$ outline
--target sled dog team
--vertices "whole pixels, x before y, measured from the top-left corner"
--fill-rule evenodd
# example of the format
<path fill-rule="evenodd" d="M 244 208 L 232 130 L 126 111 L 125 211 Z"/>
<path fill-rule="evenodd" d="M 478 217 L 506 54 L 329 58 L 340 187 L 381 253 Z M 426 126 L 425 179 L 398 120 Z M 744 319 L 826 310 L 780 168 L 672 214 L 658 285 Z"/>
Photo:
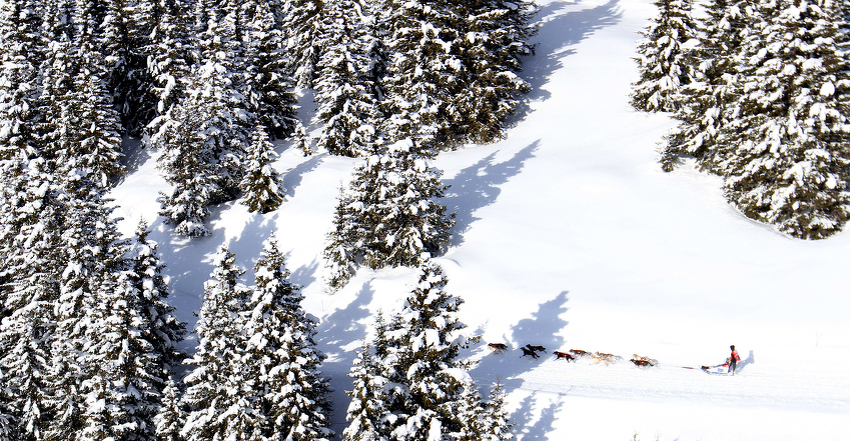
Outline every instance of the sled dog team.
<path fill-rule="evenodd" d="M 584 357 L 588 357 L 596 363 L 607 365 L 617 362 L 623 358 L 613 354 L 598 352 L 593 352 L 577 349 L 571 349 L 567 352 L 557 351 L 553 351 L 556 360 L 564 359 L 568 362 L 574 362 L 578 359 Z M 546 353 L 546 348 L 542 346 L 537 346 L 528 344 L 519 348 L 523 352 L 521 357 L 527 356 L 535 359 L 539 358 L 538 352 Z M 629 360 L 639 367 L 645 368 L 656 365 L 658 361 L 647 357 L 633 354 L 633 358 Z M 503 343 L 488 343 L 489 349 L 498 354 L 504 353 L 509 347 Z"/>
<path fill-rule="evenodd" d="M 575 362 L 578 358 L 587 357 L 599 364 L 609 365 L 623 359 L 622 357 L 607 353 L 597 352 L 592 353 L 587 351 L 576 349 L 571 349 L 567 352 L 557 351 L 553 351 L 556 360 L 564 359 L 568 362 Z M 706 366 L 701 366 L 702 370 L 711 373 L 723 373 L 731 375 L 735 375 L 737 364 L 741 359 L 734 345 L 730 346 L 731 354 L 727 359 L 725 364 L 712 367 Z M 647 368 L 658 365 L 658 361 L 654 359 L 636 354 L 629 360 L 638 367 L 643 368 Z M 537 346 L 528 344 L 519 348 L 523 352 L 521 357 L 528 356 L 534 359 L 539 359 L 538 352 L 546 353 L 546 348 L 542 346 Z M 489 343 L 487 347 L 495 353 L 502 354 L 509 348 L 505 343 Z M 723 368 L 724 372 L 714 372 L 713 368 Z"/>

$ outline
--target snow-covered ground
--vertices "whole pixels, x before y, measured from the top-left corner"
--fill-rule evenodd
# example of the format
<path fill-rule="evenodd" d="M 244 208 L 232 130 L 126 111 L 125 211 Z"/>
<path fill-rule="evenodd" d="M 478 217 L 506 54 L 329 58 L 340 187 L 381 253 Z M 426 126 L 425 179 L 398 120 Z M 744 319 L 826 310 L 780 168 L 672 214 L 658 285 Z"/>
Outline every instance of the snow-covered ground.
<path fill-rule="evenodd" d="M 689 166 L 664 174 L 657 163 L 658 141 L 673 124 L 667 116 L 638 113 L 629 108 L 627 94 L 638 72 L 632 58 L 639 31 L 656 12 L 650 0 L 586 0 L 579 3 L 541 0 L 541 30 L 535 57 L 528 58 L 524 74 L 534 87 L 530 102 L 503 142 L 444 153 L 436 162 L 451 188 L 444 202 L 458 217 L 449 253 L 439 259 L 449 278 L 448 290 L 466 301 L 460 313 L 470 332 L 484 337 L 467 355 L 481 361 L 471 374 L 485 391 L 499 377 L 505 385 L 519 440 L 629 440 L 637 433 L 640 440 L 850 440 L 850 290 L 846 275 L 850 260 L 850 233 L 815 242 L 792 240 L 743 217 L 724 201 L 718 178 L 699 173 Z M 217 208 L 209 220 L 213 236 L 189 241 L 176 236 L 157 216 L 157 193 L 169 187 L 158 175 L 150 152 L 141 151 L 128 158 L 132 172 L 114 192 L 123 231 L 130 235 L 141 217 L 150 221 L 171 281 L 173 300 L 182 319 L 193 325 L 216 248 L 226 244 L 249 272 L 269 232 L 276 231 L 295 281 L 304 286 L 305 308 L 319 319 L 319 345 L 329 356 L 323 371 L 333 377 L 336 431 L 344 429 L 348 368 L 378 309 L 393 310 L 408 293 L 416 272 L 403 268 L 358 274 L 346 288 L 332 295 L 323 287 L 321 252 L 331 224 L 339 186 L 347 180 L 356 161 L 324 155 L 305 157 L 282 142 L 277 168 L 284 176 L 289 199 L 281 209 L 266 215 L 250 214 L 236 201 Z M 605 351 L 625 358 L 607 367 L 584 358 L 575 363 L 552 359 L 551 350 Z M 712 376 L 691 368 L 723 362 L 734 343 L 743 357 L 738 376 Z M 518 348 L 528 343 L 545 346 L 550 353 L 536 360 L 521 357 Z M 635 353 L 659 360 L 659 366 L 641 370 L 627 361 Z M 511 350 L 499 356 L 488 351 L 484 342 L 505 342 Z M 308 123 L 312 115 L 310 100 L 305 97 L 301 117 Z"/>

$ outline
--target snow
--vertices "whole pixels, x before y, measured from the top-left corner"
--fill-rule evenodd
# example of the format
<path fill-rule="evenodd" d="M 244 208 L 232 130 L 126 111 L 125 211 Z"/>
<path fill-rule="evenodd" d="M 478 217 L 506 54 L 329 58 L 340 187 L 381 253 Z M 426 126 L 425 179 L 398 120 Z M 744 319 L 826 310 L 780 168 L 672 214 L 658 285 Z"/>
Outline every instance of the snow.
<path fill-rule="evenodd" d="M 742 216 L 723 197 L 721 180 L 686 166 L 665 174 L 657 162 L 659 142 L 674 124 L 666 115 L 638 113 L 627 104 L 630 84 L 638 78 L 633 48 L 656 8 L 647 0 L 590 0 L 574 2 L 541 0 L 536 55 L 526 59 L 523 77 L 533 85 L 529 104 L 503 142 L 471 146 L 440 155 L 433 165 L 443 170 L 444 183 L 452 185 L 442 202 L 458 216 L 448 253 L 438 259 L 449 279 L 446 291 L 465 299 L 458 312 L 468 331 L 484 338 L 464 354 L 480 362 L 470 373 L 484 393 L 501 377 L 518 440 L 630 440 L 636 432 L 641 440 L 846 440 L 850 409 L 850 298 L 846 286 L 850 236 L 847 232 L 822 241 L 797 241 Z M 153 153 L 141 150 L 126 157 L 130 173 L 114 192 L 122 232 L 131 236 L 142 217 L 151 223 L 150 239 L 158 242 L 179 317 L 193 327 L 217 249 L 226 244 L 241 267 L 252 268 L 269 233 L 275 231 L 295 283 L 303 286 L 305 310 L 319 319 L 317 344 L 328 356 L 322 371 L 332 376 L 335 432 L 342 434 L 351 380 L 346 377 L 362 339 L 370 335 L 375 312 L 395 313 L 416 283 L 417 271 L 406 268 L 359 272 L 344 289 L 331 294 L 321 281 L 324 265 L 321 256 L 341 185 L 348 181 L 358 160 L 321 154 L 307 157 L 285 141 L 275 164 L 287 196 L 282 208 L 264 215 L 249 212 L 238 200 L 214 208 L 207 224 L 213 235 L 190 240 L 176 236 L 158 215 L 157 193 L 170 188 L 156 171 Z M 607 366 L 583 358 L 574 363 L 554 359 L 550 352 L 571 349 L 614 353 L 623 359 Z M 743 357 L 737 376 L 711 376 L 691 367 L 720 364 L 732 343 Z M 300 118 L 315 132 L 311 95 L 304 93 Z M 538 361 L 521 357 L 518 348 L 530 343 L 548 348 Z M 656 359 L 660 365 L 642 370 L 628 361 L 634 353 Z M 500 356 L 486 349 L 486 342 L 505 342 L 510 349 Z"/>

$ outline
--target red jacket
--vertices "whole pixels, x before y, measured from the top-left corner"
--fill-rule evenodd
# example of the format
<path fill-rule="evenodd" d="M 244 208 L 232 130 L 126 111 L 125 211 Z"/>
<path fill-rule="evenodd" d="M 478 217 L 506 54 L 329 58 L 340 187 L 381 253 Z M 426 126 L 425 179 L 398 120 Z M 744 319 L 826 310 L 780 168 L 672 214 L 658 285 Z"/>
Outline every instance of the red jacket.
<path fill-rule="evenodd" d="M 732 351 L 731 355 L 731 359 L 736 362 L 740 361 L 741 360 L 738 352 L 736 351 Z"/>

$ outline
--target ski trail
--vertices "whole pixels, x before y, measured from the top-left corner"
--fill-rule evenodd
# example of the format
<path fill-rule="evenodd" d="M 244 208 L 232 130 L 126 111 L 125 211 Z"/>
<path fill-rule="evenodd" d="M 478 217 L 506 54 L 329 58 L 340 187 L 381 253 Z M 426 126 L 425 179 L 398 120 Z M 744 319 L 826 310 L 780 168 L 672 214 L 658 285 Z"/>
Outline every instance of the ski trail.
<path fill-rule="evenodd" d="M 654 367 L 644 368 L 635 367 L 627 358 L 609 365 L 599 364 L 584 358 L 572 363 L 553 359 L 535 360 L 520 359 L 515 362 L 529 364 L 528 370 L 511 379 L 523 381 L 519 389 L 529 391 L 542 391 L 580 397 L 659 402 L 684 402 L 765 407 L 790 410 L 801 409 L 832 413 L 846 413 L 850 408 L 850 381 L 836 382 L 833 376 L 806 375 L 806 369 L 798 370 L 791 366 L 783 370 L 763 369 L 753 366 L 741 369 L 736 376 L 710 375 L 698 369 L 686 369 L 679 366 L 660 364 Z"/>

